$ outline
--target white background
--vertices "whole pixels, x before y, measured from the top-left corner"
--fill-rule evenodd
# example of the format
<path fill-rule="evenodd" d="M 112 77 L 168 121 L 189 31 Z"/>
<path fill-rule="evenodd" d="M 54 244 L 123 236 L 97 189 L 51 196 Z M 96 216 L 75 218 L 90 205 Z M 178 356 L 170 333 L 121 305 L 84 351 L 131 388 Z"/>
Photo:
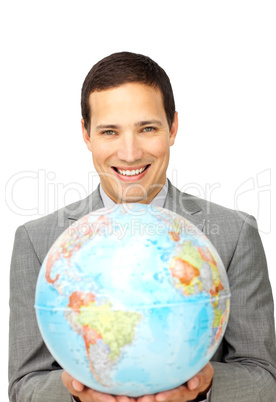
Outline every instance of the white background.
<path fill-rule="evenodd" d="M 276 291 L 275 246 L 276 218 L 272 207 L 275 194 L 276 72 L 276 9 L 274 1 L 179 1 L 172 0 L 106 1 L 26 1 L 3 1 L 0 12 L 1 46 L 1 172 L 2 188 L 6 187 L 6 202 L 2 196 L 1 261 L 1 367 L 7 367 L 9 274 L 9 267 L 15 229 L 22 223 L 43 215 L 87 195 L 96 184 L 91 158 L 82 140 L 80 124 L 80 92 L 83 80 L 94 63 L 110 53 L 126 50 L 149 55 L 165 69 L 171 79 L 180 121 L 179 133 L 172 151 L 168 177 L 181 189 L 231 208 L 237 208 L 252 214 L 257 218 L 268 261 L 270 277 L 275 295 Z M 7 381 L 7 369 L 1 377 L 2 400 L 6 397 Z"/>

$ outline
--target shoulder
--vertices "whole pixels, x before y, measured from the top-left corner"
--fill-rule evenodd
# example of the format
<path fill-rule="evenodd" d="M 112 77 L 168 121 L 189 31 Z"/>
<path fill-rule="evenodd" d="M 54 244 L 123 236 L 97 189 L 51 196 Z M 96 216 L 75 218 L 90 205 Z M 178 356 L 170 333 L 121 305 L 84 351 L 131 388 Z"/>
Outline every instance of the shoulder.
<path fill-rule="evenodd" d="M 197 197 L 185 194 L 184 196 L 188 197 L 194 201 L 201 209 L 203 215 L 207 218 L 220 222 L 225 223 L 223 224 L 228 225 L 228 224 L 237 226 L 237 228 L 242 226 L 244 222 L 252 218 L 254 219 L 251 215 L 243 211 L 238 210 L 226 207 L 222 205 Z"/>
<path fill-rule="evenodd" d="M 70 211 L 74 211 L 78 209 L 81 204 L 82 204 L 83 200 L 80 200 L 57 210 L 52 213 L 42 217 L 29 221 L 22 225 L 25 228 L 29 235 L 33 237 L 44 233 L 48 235 L 51 231 L 55 231 L 59 226 L 60 230 L 65 230 L 68 224 L 67 222 L 70 217 Z"/>
<path fill-rule="evenodd" d="M 167 208 L 183 216 L 197 226 L 208 237 L 219 253 L 226 267 L 228 267 L 238 246 L 246 238 L 249 243 L 254 244 L 260 244 L 260 239 L 257 228 L 257 224 L 255 218 L 247 213 L 229 208 L 223 206 L 189 194 L 182 192 L 170 184 L 168 196 Z"/>
<path fill-rule="evenodd" d="M 197 216 L 199 215 L 205 222 L 209 220 L 225 226 L 234 226 L 238 231 L 240 227 L 241 228 L 245 221 L 250 220 L 255 221 L 255 219 L 247 213 L 245 212 L 229 208 L 196 196 L 185 193 L 181 191 L 169 183 L 168 197 L 170 200 L 168 204 L 171 204 L 173 210 L 183 215 Z"/>
<path fill-rule="evenodd" d="M 16 232 L 15 239 L 18 243 L 25 241 L 27 245 L 27 241 L 31 244 L 40 261 L 42 261 L 50 248 L 55 241 L 74 221 L 87 214 L 92 210 L 100 208 L 102 205 L 98 190 L 95 190 L 93 193 L 84 199 L 77 201 L 43 217 L 29 221 L 18 228 Z"/>

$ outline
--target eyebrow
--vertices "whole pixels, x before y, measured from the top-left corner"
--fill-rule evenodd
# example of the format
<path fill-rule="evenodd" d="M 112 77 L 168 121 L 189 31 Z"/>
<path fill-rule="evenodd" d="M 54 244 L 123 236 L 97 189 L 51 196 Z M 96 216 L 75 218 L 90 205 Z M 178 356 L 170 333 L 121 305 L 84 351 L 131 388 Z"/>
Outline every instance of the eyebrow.
<path fill-rule="evenodd" d="M 136 127 L 140 127 L 150 125 L 155 125 L 162 126 L 162 122 L 160 120 L 156 120 L 152 119 L 154 120 L 141 121 L 134 124 Z"/>
<path fill-rule="evenodd" d="M 107 129 L 118 129 L 119 127 L 118 125 L 108 124 L 101 124 L 103 125 L 98 125 L 96 126 L 96 130 Z"/>
<path fill-rule="evenodd" d="M 162 126 L 162 122 L 160 120 L 156 120 L 154 119 L 152 120 L 140 121 L 134 124 L 135 127 L 141 127 L 151 125 L 156 125 L 160 127 Z M 107 124 L 96 125 L 96 130 L 109 129 L 119 129 L 121 125 Z"/>

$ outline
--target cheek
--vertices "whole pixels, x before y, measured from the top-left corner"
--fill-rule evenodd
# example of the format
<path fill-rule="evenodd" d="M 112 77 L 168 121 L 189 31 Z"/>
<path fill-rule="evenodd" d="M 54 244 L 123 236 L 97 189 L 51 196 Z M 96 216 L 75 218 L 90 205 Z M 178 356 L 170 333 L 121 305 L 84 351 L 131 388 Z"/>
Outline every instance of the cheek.
<path fill-rule="evenodd" d="M 109 149 L 111 148 L 107 145 L 101 144 L 103 143 L 92 142 L 91 147 L 92 156 L 94 163 L 99 164 L 103 163 L 108 157 L 110 152 Z"/>
<path fill-rule="evenodd" d="M 169 144 L 167 139 L 163 139 L 162 141 L 158 140 L 153 143 L 152 150 L 153 155 L 154 155 L 158 158 L 164 158 L 168 156 L 169 156 L 169 151 L 170 149 Z"/>

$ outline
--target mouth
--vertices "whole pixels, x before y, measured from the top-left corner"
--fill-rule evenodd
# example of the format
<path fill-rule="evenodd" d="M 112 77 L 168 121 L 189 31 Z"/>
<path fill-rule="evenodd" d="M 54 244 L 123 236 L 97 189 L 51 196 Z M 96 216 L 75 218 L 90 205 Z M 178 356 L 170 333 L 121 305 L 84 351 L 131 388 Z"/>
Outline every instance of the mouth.
<path fill-rule="evenodd" d="M 149 164 L 142 167 L 128 168 L 130 169 L 115 167 L 113 165 L 112 169 L 117 173 L 117 175 L 124 179 L 139 179 L 144 175 L 146 171 L 150 166 L 150 164 Z"/>

